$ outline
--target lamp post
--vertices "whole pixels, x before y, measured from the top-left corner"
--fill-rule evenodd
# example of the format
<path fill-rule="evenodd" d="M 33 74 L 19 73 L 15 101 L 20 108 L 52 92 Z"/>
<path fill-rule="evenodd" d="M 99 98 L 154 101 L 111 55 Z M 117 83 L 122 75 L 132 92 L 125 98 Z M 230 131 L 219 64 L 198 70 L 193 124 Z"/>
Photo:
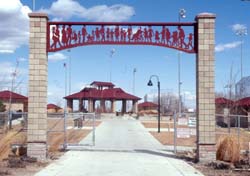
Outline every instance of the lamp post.
<path fill-rule="evenodd" d="M 110 76 L 109 74 L 110 78 L 110 82 L 112 82 L 112 58 L 115 52 L 115 51 L 114 47 L 112 50 L 111 48 L 110 55 Z"/>
<path fill-rule="evenodd" d="M 244 26 L 240 28 L 241 29 L 236 30 L 236 35 L 240 36 L 241 38 L 240 52 L 241 52 L 240 56 L 241 68 L 240 67 L 241 73 L 241 80 L 243 76 L 243 71 L 242 56 L 242 50 L 243 36 L 246 36 L 247 34 L 247 28 Z"/>
<path fill-rule="evenodd" d="M 182 84 L 181 80 L 180 76 L 181 78 L 180 73 L 181 70 L 180 65 L 180 51 L 178 51 L 178 94 L 179 100 L 178 104 L 179 118 L 181 114 L 181 108 L 182 110 L 181 103 L 181 84 Z M 185 18 L 186 17 L 186 13 L 185 9 L 180 9 L 179 11 L 178 18 L 178 22 L 180 22 L 181 18 Z"/>
<path fill-rule="evenodd" d="M 135 67 L 133 70 L 133 92 L 132 90 L 133 94 L 134 96 L 135 94 L 135 74 L 137 71 L 137 69 Z"/>
<path fill-rule="evenodd" d="M 69 52 L 69 70 L 68 68 L 69 72 L 69 96 L 71 93 L 71 53 L 70 55 L 71 50 L 70 49 L 66 50 Z"/>
<path fill-rule="evenodd" d="M 159 77 L 156 75 L 151 75 L 149 81 L 147 85 L 149 86 L 153 86 L 153 84 L 151 80 L 154 76 L 157 80 L 158 94 L 158 133 L 160 133 L 160 84 Z"/>
<path fill-rule="evenodd" d="M 67 111 L 67 100 L 65 99 L 64 114 L 64 142 L 63 146 L 65 150 L 67 146 L 66 147 L 67 143 L 67 136 L 66 132 L 67 133 L 66 129 L 66 125 Z M 65 78 L 65 98 L 67 95 L 67 64 L 65 63 L 63 64 L 65 71 L 65 76 L 64 74 Z"/>

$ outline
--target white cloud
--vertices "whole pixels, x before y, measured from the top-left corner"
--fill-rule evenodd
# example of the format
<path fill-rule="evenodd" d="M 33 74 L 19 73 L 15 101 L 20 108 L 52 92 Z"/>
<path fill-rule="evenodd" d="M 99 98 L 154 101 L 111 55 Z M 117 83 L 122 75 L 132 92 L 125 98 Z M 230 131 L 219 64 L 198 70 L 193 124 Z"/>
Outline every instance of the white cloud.
<path fill-rule="evenodd" d="M 183 96 L 185 96 L 185 100 L 195 101 L 196 99 L 196 95 L 193 93 L 189 91 L 184 91 Z"/>
<path fill-rule="evenodd" d="M 215 47 L 215 51 L 217 52 L 221 52 L 225 50 L 232 49 L 238 47 L 241 43 L 241 41 L 237 41 L 233 42 L 224 44 L 219 44 Z"/>
<path fill-rule="evenodd" d="M 73 17 L 85 18 L 86 19 L 92 21 L 123 21 L 128 20 L 131 16 L 135 15 L 135 12 L 133 7 L 126 5 L 121 4 L 117 4 L 109 6 L 105 5 L 99 5 L 88 8 L 83 7 L 85 6 L 80 5 L 80 3 L 74 0 L 56 0 L 58 1 L 52 3 L 51 7 L 48 9 L 40 9 L 39 11 L 48 13 L 49 14 L 53 16 L 55 21 L 60 20 L 69 19 Z"/>
<path fill-rule="evenodd" d="M 21 62 L 26 62 L 28 60 L 25 58 L 18 58 L 18 61 Z"/>
<path fill-rule="evenodd" d="M 246 35 L 247 31 L 247 29 L 246 25 L 242 24 L 236 24 L 232 25 L 232 29 L 234 33 L 235 32 L 238 36 L 240 32 L 242 36 L 242 34 L 245 35 Z"/>
<path fill-rule="evenodd" d="M 0 88 L 1 90 L 5 89 L 9 89 L 11 86 L 12 75 L 15 69 L 15 67 L 17 66 L 10 62 L 0 62 Z M 22 88 L 20 84 L 24 84 L 24 87 L 26 87 L 25 83 L 25 79 L 23 78 L 27 77 L 28 73 L 27 70 L 19 67 L 17 67 L 16 77 L 14 87 L 18 88 Z"/>
<path fill-rule="evenodd" d="M 18 48 L 22 45 L 28 43 L 29 27 L 29 20 L 28 13 L 31 12 L 31 11 L 28 6 L 24 6 L 20 1 L 21 0 L 9 0 L 7 1 L 0 1 L 0 16 L 1 20 L 0 27 L 0 53 L 12 53 Z"/>
<path fill-rule="evenodd" d="M 68 56 L 67 56 L 62 53 L 54 53 L 48 56 L 48 58 L 49 61 L 55 61 L 53 62 L 64 60 L 68 58 Z"/>

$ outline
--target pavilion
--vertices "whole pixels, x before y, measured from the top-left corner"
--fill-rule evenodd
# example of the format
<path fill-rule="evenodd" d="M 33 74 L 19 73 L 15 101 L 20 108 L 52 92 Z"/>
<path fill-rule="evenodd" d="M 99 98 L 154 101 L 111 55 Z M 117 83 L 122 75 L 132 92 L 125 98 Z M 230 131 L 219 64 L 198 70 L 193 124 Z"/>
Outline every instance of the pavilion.
<path fill-rule="evenodd" d="M 3 90 L 5 91 L 0 91 L 0 99 L 6 107 L 6 111 L 9 110 L 10 101 L 11 99 L 11 111 L 18 111 L 27 112 L 28 110 L 28 97 L 22 95 L 8 90 Z"/>
<path fill-rule="evenodd" d="M 141 98 L 138 97 L 127 93 L 123 90 L 120 88 L 115 88 L 114 84 L 110 82 L 103 82 L 95 81 L 90 84 L 91 87 L 88 87 L 84 88 L 79 92 L 64 97 L 67 101 L 67 107 L 69 112 L 73 112 L 73 101 L 78 99 L 79 103 L 79 111 L 82 112 L 96 112 L 97 110 L 96 104 L 99 100 L 100 107 L 98 111 L 102 113 L 107 112 L 114 113 L 116 110 L 116 104 L 117 100 L 122 102 L 121 112 L 122 114 L 127 113 L 127 101 L 132 101 L 132 107 L 133 105 L 132 111 L 133 113 L 137 113 L 137 103 Z M 107 102 L 110 103 L 110 110 L 107 110 Z"/>

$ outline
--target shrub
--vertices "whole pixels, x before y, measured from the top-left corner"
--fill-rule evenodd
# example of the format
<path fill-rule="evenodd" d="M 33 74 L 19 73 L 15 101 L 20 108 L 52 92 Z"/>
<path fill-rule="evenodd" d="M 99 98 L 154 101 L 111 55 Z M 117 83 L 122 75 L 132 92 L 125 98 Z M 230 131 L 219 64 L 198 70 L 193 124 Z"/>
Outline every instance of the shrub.
<path fill-rule="evenodd" d="M 235 136 L 231 135 L 227 135 L 222 137 L 218 140 L 217 145 L 216 159 L 218 160 L 225 161 L 229 162 L 234 163 L 238 162 L 240 159 L 240 144 L 238 142 L 238 138 Z"/>

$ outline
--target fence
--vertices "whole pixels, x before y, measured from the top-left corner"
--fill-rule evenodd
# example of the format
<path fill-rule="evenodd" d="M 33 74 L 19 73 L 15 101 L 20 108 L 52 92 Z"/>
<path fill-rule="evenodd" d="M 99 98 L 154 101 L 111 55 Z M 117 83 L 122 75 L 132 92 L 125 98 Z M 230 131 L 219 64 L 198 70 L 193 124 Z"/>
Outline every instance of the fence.
<path fill-rule="evenodd" d="M 218 142 L 219 140 L 227 135 L 231 135 L 236 137 L 237 138 L 237 142 L 240 144 L 241 150 L 245 151 L 249 151 L 250 143 L 250 118 L 249 116 L 241 115 L 227 114 L 229 115 L 221 114 L 216 114 L 216 138 Z"/>
<path fill-rule="evenodd" d="M 6 132 L 11 129 L 14 130 L 27 130 L 27 113 L 25 112 L 1 112 L 0 115 L 0 133 L 2 133 Z"/>
<path fill-rule="evenodd" d="M 84 145 L 94 145 L 95 143 L 95 128 L 96 122 L 95 124 L 96 115 L 93 113 L 65 113 L 67 114 L 61 113 L 49 113 L 48 115 L 47 122 L 48 126 L 47 137 L 47 142 L 49 151 L 53 151 L 57 150 L 61 148 L 65 148 L 70 149 L 70 147 L 75 146 L 81 146 L 80 141 L 90 133 L 92 133 L 92 136 L 91 141 Z"/>

